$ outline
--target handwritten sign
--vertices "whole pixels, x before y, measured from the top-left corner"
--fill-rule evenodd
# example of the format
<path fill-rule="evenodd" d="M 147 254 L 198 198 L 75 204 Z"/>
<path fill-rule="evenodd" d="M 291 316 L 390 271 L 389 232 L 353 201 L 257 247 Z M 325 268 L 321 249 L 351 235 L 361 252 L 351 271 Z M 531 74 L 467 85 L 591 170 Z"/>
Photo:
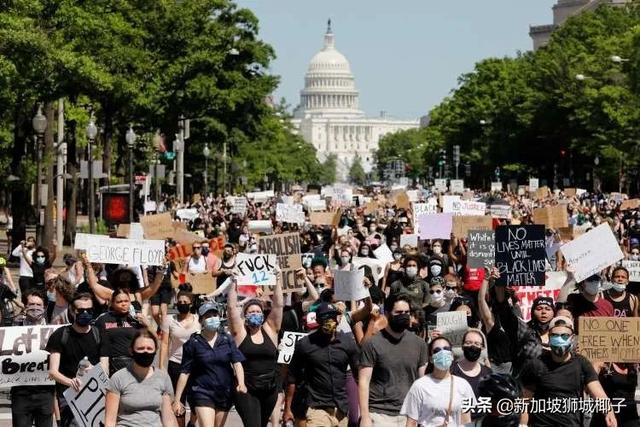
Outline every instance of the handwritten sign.
<path fill-rule="evenodd" d="M 436 329 L 441 332 L 441 334 L 450 340 L 453 346 L 461 346 L 463 337 L 468 328 L 466 311 L 451 311 L 449 312 L 440 312 L 436 314 L 437 318 Z"/>
<path fill-rule="evenodd" d="M 606 222 L 586 233 L 574 240 L 563 245 L 560 249 L 566 260 L 575 270 L 574 276 L 577 282 L 581 281 L 609 266 L 621 260 L 624 256 L 610 227 Z"/>
<path fill-rule="evenodd" d="M 233 214 L 237 214 L 243 217 L 246 215 L 248 203 L 247 199 L 244 197 L 236 197 L 233 202 L 232 208 L 231 209 L 231 213 Z"/>
<path fill-rule="evenodd" d="M 450 180 L 450 191 L 453 193 L 463 193 L 464 191 L 464 180 L 460 179 L 454 179 Z"/>
<path fill-rule="evenodd" d="M 478 230 L 483 229 L 488 230 L 492 229 L 492 217 L 483 215 L 479 216 L 454 216 L 452 230 L 453 235 L 459 238 L 466 238 L 470 230 L 474 229 Z"/>
<path fill-rule="evenodd" d="M 521 286 L 543 286 L 545 281 L 545 264 L 546 256 L 545 227 L 540 225 L 520 225 L 516 226 L 499 226 L 495 232 L 495 240 L 496 266 L 500 272 L 499 284 L 504 286 L 508 285 Z"/>
<path fill-rule="evenodd" d="M 510 205 L 498 204 L 492 204 L 487 207 L 488 212 L 493 218 L 504 219 L 512 219 L 512 210 Z"/>
<path fill-rule="evenodd" d="M 386 263 L 375 258 L 353 257 L 352 260 L 352 264 L 358 268 L 362 268 L 366 267 L 370 268 L 375 284 L 378 284 L 379 280 L 383 277 Z"/>
<path fill-rule="evenodd" d="M 339 210 L 336 212 L 310 212 L 310 219 L 309 221 L 312 225 L 325 226 L 323 225 L 337 227 L 341 216 L 341 211 Z"/>
<path fill-rule="evenodd" d="M 587 317 L 581 316 L 579 320 L 578 352 L 593 362 L 640 363 L 640 318 L 634 317 Z"/>
<path fill-rule="evenodd" d="M 282 222 L 298 224 L 303 224 L 305 220 L 305 217 L 302 205 L 289 205 L 281 203 L 276 204 L 276 222 Z"/>
<path fill-rule="evenodd" d="M 299 289 L 296 282 L 295 272 L 302 267 L 301 260 L 300 237 L 299 233 L 288 233 L 269 236 L 262 236 L 258 238 L 258 248 L 260 253 L 265 254 L 277 255 L 277 263 L 281 271 L 280 276 L 281 276 L 283 292 L 293 292 Z"/>
<path fill-rule="evenodd" d="M 85 250 L 90 262 L 109 264 L 125 264 L 130 266 L 147 265 L 151 265 L 160 266 L 164 264 L 165 252 L 165 242 L 161 240 L 127 239 L 112 239 L 106 236 L 77 233 L 74 248 L 77 250 Z"/>
<path fill-rule="evenodd" d="M 539 187 L 539 179 L 537 178 L 530 178 L 529 181 L 529 188 L 528 188 L 530 192 L 535 192 Z"/>
<path fill-rule="evenodd" d="M 495 262 L 495 235 L 493 230 L 470 230 L 468 236 L 467 265 L 471 268 L 477 268 L 492 267 Z"/>
<path fill-rule="evenodd" d="M 271 286 L 275 285 L 275 280 L 274 271 L 276 267 L 277 260 L 275 255 L 261 254 L 254 255 L 250 254 L 238 253 L 236 257 L 236 268 L 239 274 L 238 281 L 238 285 L 248 285 Z"/>
<path fill-rule="evenodd" d="M 332 272 L 334 279 L 334 288 L 336 300 L 341 301 L 358 301 L 368 297 L 370 293 L 363 283 L 364 275 L 364 270 L 360 269 L 352 271 L 345 271 L 335 270 Z"/>
<path fill-rule="evenodd" d="M 189 221 L 191 221 L 197 218 L 198 216 L 198 210 L 194 208 L 189 208 L 191 209 L 178 209 L 176 212 L 176 216 L 181 219 Z"/>
<path fill-rule="evenodd" d="M 418 245 L 418 234 L 402 234 L 400 237 L 400 246 L 402 249 L 406 245 L 413 247 L 417 247 Z"/>
<path fill-rule="evenodd" d="M 272 190 L 267 190 L 269 191 L 254 192 L 250 192 L 246 193 L 246 198 L 254 200 L 255 203 L 263 203 L 269 200 L 269 198 L 275 197 L 274 196 L 274 191 Z"/>
<path fill-rule="evenodd" d="M 282 364 L 289 364 L 291 361 L 295 351 L 295 346 L 298 341 L 308 334 L 295 332 L 285 331 L 283 335 L 282 339 L 278 347 L 278 351 L 279 350 L 277 363 Z"/>
<path fill-rule="evenodd" d="M 500 192 L 503 190 L 503 186 L 502 182 L 492 182 L 491 185 L 491 192 Z"/>
<path fill-rule="evenodd" d="M 434 184 L 436 191 L 445 192 L 447 191 L 447 180 L 445 179 L 435 179 L 435 180 Z"/>
<path fill-rule="evenodd" d="M 415 233 L 419 233 L 419 218 L 424 215 L 428 215 L 437 213 L 437 201 L 434 197 L 426 203 L 412 203 L 413 217 L 413 221 L 414 229 Z"/>
<path fill-rule="evenodd" d="M 394 262 L 393 261 L 393 255 L 389 247 L 384 243 L 377 248 L 373 251 L 375 257 L 383 262 L 388 263 Z"/>
<path fill-rule="evenodd" d="M 272 224 L 271 220 L 253 220 L 248 222 L 247 226 L 250 233 L 272 233 Z"/>
<path fill-rule="evenodd" d="M 640 261 L 624 260 L 623 259 L 622 264 L 623 268 L 624 267 L 628 270 L 629 274 L 629 282 L 640 282 Z"/>
<path fill-rule="evenodd" d="M 64 392 L 64 396 L 70 407 L 79 426 L 84 427 L 101 427 L 104 425 L 105 413 L 105 404 L 106 388 L 109 380 L 99 364 L 95 366 L 81 378 L 82 388 L 77 392 L 70 387 Z"/>
<path fill-rule="evenodd" d="M 620 208 L 622 210 L 631 210 L 640 208 L 640 199 L 632 199 L 628 200 L 624 200 L 621 205 Z"/>
<path fill-rule="evenodd" d="M 421 240 L 434 239 L 450 239 L 452 229 L 453 217 L 452 213 L 438 213 L 440 214 L 424 215 L 419 218 L 419 234 Z"/>

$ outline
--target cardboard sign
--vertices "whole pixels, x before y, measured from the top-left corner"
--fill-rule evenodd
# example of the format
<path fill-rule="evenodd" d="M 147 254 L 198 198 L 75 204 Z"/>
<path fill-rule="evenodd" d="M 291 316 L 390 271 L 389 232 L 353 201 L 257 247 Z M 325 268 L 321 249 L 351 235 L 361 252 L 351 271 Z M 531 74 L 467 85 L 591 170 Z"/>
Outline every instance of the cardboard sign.
<path fill-rule="evenodd" d="M 237 279 L 239 285 L 275 286 L 275 277 L 274 272 L 277 264 L 276 255 L 260 254 L 252 254 L 238 253 L 236 257 L 236 262 L 235 267 L 238 271 L 239 275 Z"/>
<path fill-rule="evenodd" d="M 106 236 L 77 233 L 76 236 L 74 249 L 86 251 L 87 256 L 90 262 L 109 264 L 125 264 L 130 266 L 147 265 L 151 265 L 160 266 L 164 264 L 165 254 L 165 243 L 163 240 L 117 239 L 112 239 Z"/>
<path fill-rule="evenodd" d="M 560 205 L 554 206 L 546 206 L 542 208 L 537 208 L 533 210 L 533 221 L 537 224 L 542 224 L 551 229 L 555 229 L 568 227 L 568 215 L 566 206 Z"/>
<path fill-rule="evenodd" d="M 231 209 L 231 213 L 233 214 L 237 214 L 243 217 L 245 216 L 247 211 L 248 203 L 247 199 L 244 197 L 236 197 L 233 202 L 232 208 Z"/>
<path fill-rule="evenodd" d="M 500 192 L 503 190 L 503 186 L 502 182 L 492 182 L 491 185 L 491 192 Z"/>
<path fill-rule="evenodd" d="M 484 216 L 454 216 L 453 219 L 452 234 L 459 238 L 466 238 L 470 230 L 492 230 L 492 217 L 483 215 Z"/>
<path fill-rule="evenodd" d="M 529 191 L 532 192 L 537 191 L 539 187 L 539 179 L 537 178 L 530 178 L 529 181 Z"/>
<path fill-rule="evenodd" d="M 394 205 L 399 209 L 409 209 L 411 204 L 410 203 L 409 197 L 407 195 L 404 191 L 394 196 Z"/>
<path fill-rule="evenodd" d="M 610 227 L 606 222 L 586 233 L 574 240 L 563 245 L 560 249 L 564 256 L 566 261 L 576 269 L 574 275 L 577 282 L 582 281 L 592 275 L 598 273 L 605 268 L 621 260 L 624 256 Z"/>
<path fill-rule="evenodd" d="M 178 209 L 176 212 L 176 216 L 181 219 L 189 221 L 191 221 L 195 219 L 199 216 L 198 211 L 198 210 L 194 208 L 189 208 L 191 209 Z"/>
<path fill-rule="evenodd" d="M 299 224 L 303 224 L 305 221 L 305 217 L 302 205 L 289 205 L 281 203 L 276 204 L 276 221 L 279 222 Z"/>
<path fill-rule="evenodd" d="M 291 361 L 294 354 L 296 342 L 308 334 L 307 333 L 303 333 L 284 331 L 282 339 L 278 347 L 278 358 L 277 363 L 282 364 L 289 364 Z"/>
<path fill-rule="evenodd" d="M 547 198 L 550 193 L 549 187 L 545 186 L 544 187 L 538 188 L 535 193 L 535 198 L 541 200 L 539 199 L 543 199 Z"/>
<path fill-rule="evenodd" d="M 574 188 L 565 188 L 564 191 L 565 196 L 570 197 L 574 197 L 576 194 L 576 189 Z"/>
<path fill-rule="evenodd" d="M 436 191 L 445 192 L 447 191 L 447 180 L 445 179 L 435 179 L 435 181 L 434 182 Z"/>
<path fill-rule="evenodd" d="M 174 229 L 172 222 L 171 213 L 162 213 L 164 214 L 150 215 L 146 215 L 140 218 L 140 222 L 144 232 L 144 238 L 149 239 L 160 240 L 173 237 Z"/>
<path fill-rule="evenodd" d="M 186 282 L 192 286 L 192 293 L 197 294 L 208 294 L 214 292 L 216 288 L 216 282 L 209 271 L 204 273 L 195 273 L 197 274 L 188 273 L 185 278 Z"/>
<path fill-rule="evenodd" d="M 631 200 L 627 200 L 623 201 L 620 207 L 621 210 L 629 210 L 636 209 L 640 208 L 640 199 L 629 199 Z"/>
<path fill-rule="evenodd" d="M 629 282 L 640 282 L 640 261 L 623 260 L 621 265 L 628 270 L 629 274 Z"/>
<path fill-rule="evenodd" d="M 84 427 L 103 427 L 105 418 L 106 389 L 109 379 L 98 363 L 82 377 L 80 379 L 82 385 L 78 393 L 70 387 L 64 392 L 64 396 L 70 407 L 76 421 L 79 426 Z"/>
<path fill-rule="evenodd" d="M 468 328 L 466 311 L 451 311 L 449 312 L 442 312 L 436 313 L 437 319 L 436 329 L 441 332 L 442 335 L 450 340 L 453 346 L 461 346 L 463 337 Z"/>
<path fill-rule="evenodd" d="M 408 245 L 415 248 L 418 246 L 418 234 L 404 234 L 400 236 L 400 240 L 399 244 L 400 248 L 402 248 L 406 245 Z"/>
<path fill-rule="evenodd" d="M 277 263 L 281 271 L 280 275 L 281 277 L 283 292 L 293 292 L 299 289 L 296 282 L 295 272 L 302 267 L 301 260 L 300 237 L 299 233 L 289 233 L 285 234 L 280 234 L 269 236 L 260 236 L 257 241 L 260 254 L 266 254 L 277 255 Z"/>
<path fill-rule="evenodd" d="M 453 221 L 453 215 L 450 213 L 439 213 L 437 214 L 419 216 L 419 235 L 421 240 L 436 239 L 443 239 L 448 240 L 451 236 Z"/>
<path fill-rule="evenodd" d="M 0 328 L 0 365 L 2 369 L 2 375 L 0 375 L 0 388 L 10 388 L 14 386 L 35 385 L 54 385 L 53 381 L 49 379 L 48 368 L 49 370 L 48 359 L 49 354 L 45 349 L 48 339 L 54 331 L 64 325 L 41 325 L 37 326 L 17 326 Z"/>
<path fill-rule="evenodd" d="M 373 251 L 375 257 L 381 261 L 387 263 L 389 263 L 393 262 L 393 255 L 390 249 L 387 245 L 383 243 L 377 248 Z"/>
<path fill-rule="evenodd" d="M 492 267 L 495 262 L 495 233 L 491 230 L 470 230 L 468 234 L 467 265 L 471 268 L 477 268 Z"/>
<path fill-rule="evenodd" d="M 336 300 L 341 301 L 358 301 L 367 298 L 369 295 L 369 291 L 364 285 L 363 281 L 364 277 L 364 270 L 360 269 L 357 269 L 353 271 L 345 271 L 335 270 L 332 272 L 333 276 L 333 283 Z"/>
<path fill-rule="evenodd" d="M 272 224 L 271 220 L 253 220 L 248 222 L 247 226 L 250 233 L 255 234 L 261 233 L 265 233 L 269 234 L 273 231 Z"/>
<path fill-rule="evenodd" d="M 341 215 L 341 211 L 335 212 L 310 212 L 310 218 L 309 222 L 313 225 L 324 226 L 331 226 L 335 227 L 338 225 Z"/>
<path fill-rule="evenodd" d="M 511 285 L 518 286 L 544 286 L 545 280 L 546 243 L 545 238 L 545 227 L 540 225 L 519 225 L 515 226 L 499 226 L 495 232 L 495 240 L 496 266 L 501 273 L 497 283 L 503 286 Z"/>
<path fill-rule="evenodd" d="M 640 363 L 640 318 L 634 317 L 589 317 L 581 316 L 579 320 L 578 352 L 592 362 Z"/>
<path fill-rule="evenodd" d="M 453 179 L 451 180 L 450 181 L 450 191 L 453 193 L 460 193 L 460 194 L 464 192 L 464 180 L 460 179 Z"/>

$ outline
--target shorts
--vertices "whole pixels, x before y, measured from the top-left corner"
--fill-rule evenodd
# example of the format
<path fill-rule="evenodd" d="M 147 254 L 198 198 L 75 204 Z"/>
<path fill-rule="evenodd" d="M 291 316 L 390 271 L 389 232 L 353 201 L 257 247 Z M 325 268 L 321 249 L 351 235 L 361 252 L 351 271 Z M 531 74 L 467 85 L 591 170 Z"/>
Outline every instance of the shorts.
<path fill-rule="evenodd" d="M 150 297 L 150 304 L 153 305 L 158 306 L 162 304 L 170 304 L 173 297 L 173 289 L 170 287 L 166 288 L 165 286 L 161 286 L 158 290 L 154 295 Z"/>
<path fill-rule="evenodd" d="M 204 398 L 194 398 L 189 401 L 193 402 L 193 406 L 190 402 L 190 407 L 194 409 L 198 407 L 205 407 L 214 409 L 216 411 L 225 412 L 229 412 L 232 406 L 232 402 L 226 403 L 213 402 L 213 400 Z"/>
<path fill-rule="evenodd" d="M 181 364 L 173 361 L 169 361 L 168 364 L 167 372 L 170 378 L 173 388 L 174 392 L 176 391 L 177 385 L 178 380 L 181 373 Z M 187 400 L 187 397 L 190 392 L 191 385 L 191 381 L 189 380 L 181 397 L 181 402 L 184 406 Z M 191 399 L 189 399 L 189 406 L 193 407 Z"/>
<path fill-rule="evenodd" d="M 202 407 L 207 407 L 215 409 L 217 411 L 221 411 L 228 412 L 233 405 L 233 389 L 222 387 L 218 389 L 210 389 L 204 390 L 196 386 L 195 388 L 191 387 L 188 398 L 191 408 Z"/>

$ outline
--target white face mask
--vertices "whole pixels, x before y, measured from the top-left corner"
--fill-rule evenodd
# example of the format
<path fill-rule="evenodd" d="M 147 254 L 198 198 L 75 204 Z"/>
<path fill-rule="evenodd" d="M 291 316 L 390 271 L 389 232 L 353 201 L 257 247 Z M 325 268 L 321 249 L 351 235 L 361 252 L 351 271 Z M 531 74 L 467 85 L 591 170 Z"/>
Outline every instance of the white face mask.
<path fill-rule="evenodd" d="M 436 306 L 440 305 L 442 302 L 444 298 L 444 296 L 442 292 L 438 293 L 435 293 L 430 295 L 430 301 L 431 305 Z"/>
<path fill-rule="evenodd" d="M 433 253 L 436 255 L 440 255 L 442 252 L 442 248 L 440 246 L 437 246 L 433 247 Z"/>
<path fill-rule="evenodd" d="M 448 300 L 452 300 L 457 296 L 457 292 L 454 290 L 450 290 L 448 289 L 444 291 L 444 297 Z"/>
<path fill-rule="evenodd" d="M 416 267 L 407 267 L 405 270 L 407 277 L 412 278 L 416 277 L 417 276 L 418 268 Z"/>
<path fill-rule="evenodd" d="M 442 268 L 438 265 L 434 265 L 430 267 L 430 271 L 433 276 L 439 276 L 441 272 Z"/>
<path fill-rule="evenodd" d="M 363 249 L 362 248 L 361 253 L 363 256 L 368 256 L 369 254 L 369 249 Z"/>

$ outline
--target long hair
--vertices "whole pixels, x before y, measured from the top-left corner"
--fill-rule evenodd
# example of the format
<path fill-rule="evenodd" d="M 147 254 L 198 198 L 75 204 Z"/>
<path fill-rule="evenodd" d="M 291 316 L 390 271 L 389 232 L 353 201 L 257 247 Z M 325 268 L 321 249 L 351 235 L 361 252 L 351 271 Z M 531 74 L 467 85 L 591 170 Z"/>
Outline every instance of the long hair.
<path fill-rule="evenodd" d="M 432 373 L 434 369 L 434 365 L 431 360 L 433 354 L 433 350 L 434 344 L 436 341 L 443 340 L 447 342 L 449 347 L 453 348 L 451 341 L 447 338 L 443 336 L 439 336 L 431 341 L 428 345 L 428 362 L 426 370 L 426 373 Z"/>

